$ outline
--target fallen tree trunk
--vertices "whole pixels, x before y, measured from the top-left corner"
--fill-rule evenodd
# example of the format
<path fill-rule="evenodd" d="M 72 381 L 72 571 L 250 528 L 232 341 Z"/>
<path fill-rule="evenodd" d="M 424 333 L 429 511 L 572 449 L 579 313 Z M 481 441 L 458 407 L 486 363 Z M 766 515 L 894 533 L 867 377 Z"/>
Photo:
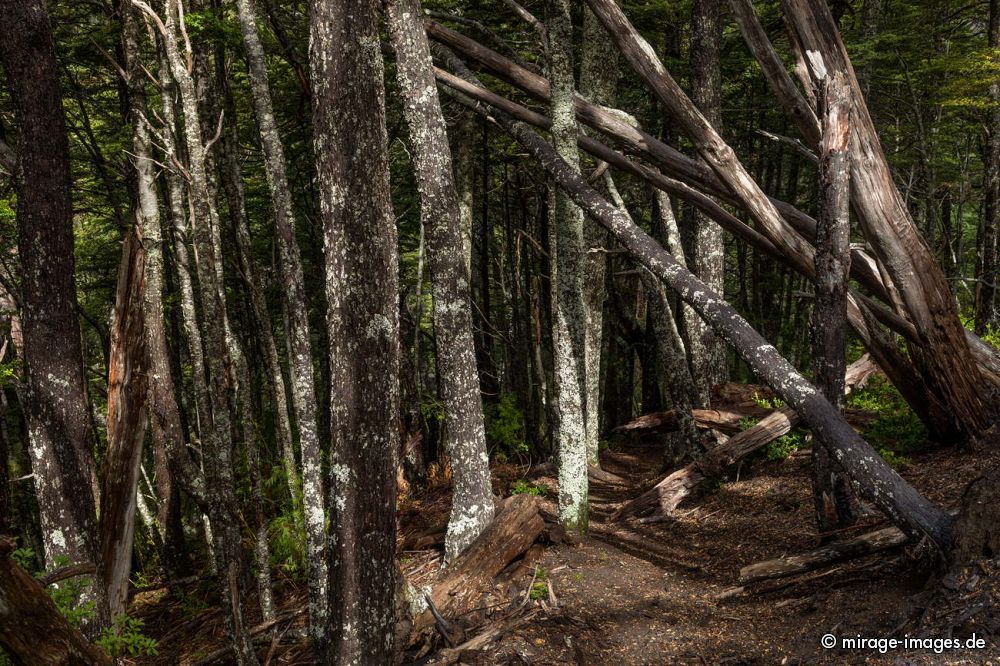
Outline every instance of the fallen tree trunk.
<path fill-rule="evenodd" d="M 670 516 L 681 502 L 689 496 L 704 480 L 720 475 L 725 469 L 765 446 L 775 439 L 787 433 L 799 423 L 800 419 L 794 410 L 786 407 L 771 413 L 754 426 L 732 437 L 725 443 L 709 451 L 701 458 L 667 476 L 653 488 L 625 505 L 612 516 L 612 522 L 634 515 L 644 515 L 654 511 L 663 517 Z M 863 384 L 877 368 L 868 354 L 849 366 L 845 375 L 845 393 Z"/>
<path fill-rule="evenodd" d="M 848 314 L 850 323 L 869 350 L 887 367 L 893 368 L 890 378 L 916 413 L 927 423 L 931 423 L 942 410 L 922 384 L 920 376 L 907 357 L 877 328 L 880 324 L 887 326 L 913 343 L 920 342 L 916 330 L 904 319 L 867 297 L 852 290 L 850 294 Z M 724 228 L 759 251 L 780 261 L 812 279 L 812 259 L 808 256 L 791 259 L 762 234 L 748 226 L 703 193 L 686 184 L 633 161 L 598 141 L 582 134 L 578 138 L 578 146 L 598 159 L 649 182 L 653 187 L 692 204 Z M 549 119 L 501 96 L 437 68 L 434 73 L 440 82 L 476 100 L 481 101 L 512 115 L 516 119 L 544 129 L 552 126 Z M 858 269 L 854 277 L 884 298 L 888 298 L 874 261 L 861 251 L 853 251 L 852 270 Z M 1000 384 L 1000 359 L 993 349 L 969 333 L 977 358 L 989 376 Z M 787 218 L 798 220 L 796 227 L 815 237 L 815 220 L 791 208 L 795 215 L 789 213 L 779 201 L 772 200 Z M 733 197 L 702 182 L 696 185 L 736 206 L 740 204 Z M 657 139 L 644 139 L 632 149 L 655 162 L 654 154 L 643 152 L 643 148 Z M 467 47 L 475 53 L 486 49 L 477 45 L 475 49 Z"/>
<path fill-rule="evenodd" d="M 442 570 L 442 577 L 431 585 L 429 600 L 442 615 L 454 617 L 471 607 L 494 578 L 515 559 L 525 553 L 542 533 L 546 524 L 540 513 L 538 497 L 522 494 L 509 497 L 501 504 L 493 521 L 469 547 L 446 568 Z M 428 609 L 413 618 L 412 632 L 414 636 L 434 625 L 435 620 L 432 611 Z"/>
<path fill-rule="evenodd" d="M 782 578 L 808 572 L 841 561 L 883 551 L 906 543 L 910 538 L 897 527 L 888 527 L 844 541 L 832 543 L 817 549 L 796 555 L 783 557 L 756 563 L 742 568 L 739 574 L 739 584 L 744 585 L 765 580 Z"/>
<path fill-rule="evenodd" d="M 88 641 L 78 629 L 69 624 L 41 585 L 10 558 L 16 542 L 0 538 L 0 645 L 12 655 L 18 663 L 27 666 L 86 666 L 112 664 L 111 658 L 99 648 Z"/>
<path fill-rule="evenodd" d="M 909 532 L 927 535 L 945 551 L 950 544 L 952 518 L 920 494 L 885 463 L 868 443 L 855 432 L 839 412 L 728 303 L 682 266 L 661 246 L 618 209 L 595 192 L 579 174 L 574 173 L 543 139 L 528 127 L 499 112 L 494 118 L 517 142 L 539 161 L 547 173 L 580 206 L 613 235 L 616 241 L 650 272 L 669 286 L 742 356 L 754 372 L 796 411 L 821 444 L 828 448 L 845 469 L 859 493 Z M 451 66 L 478 85 L 471 73 L 455 58 L 450 58 Z M 468 105 L 485 115 L 487 111 L 470 101 Z M 652 53 L 651 47 L 642 39 L 640 49 Z M 587 0 L 594 8 L 596 0 Z"/>
<path fill-rule="evenodd" d="M 955 434 L 962 437 L 976 437 L 992 425 L 1000 412 L 1000 406 L 993 392 L 987 389 L 973 356 L 965 330 L 960 320 L 957 305 L 941 269 L 921 236 L 895 183 L 837 25 L 825 0 L 782 0 L 782 6 L 790 26 L 807 57 L 808 71 L 817 89 L 828 76 L 842 75 L 850 91 L 853 120 L 850 127 L 850 160 L 851 202 L 866 238 L 897 290 L 896 311 L 911 320 L 919 335 L 919 344 L 912 348 L 912 355 L 930 389 L 946 406 L 945 413 Z"/>
<path fill-rule="evenodd" d="M 655 187 L 692 203 L 725 228 L 767 254 L 775 257 L 801 272 L 804 265 L 801 257 L 788 257 L 757 232 L 744 225 L 721 209 L 711 210 L 713 203 L 703 192 L 746 210 L 746 205 L 704 165 L 683 155 L 624 119 L 627 115 L 594 104 L 578 95 L 576 99 L 577 114 L 580 121 L 614 139 L 628 151 L 641 156 L 680 182 L 633 163 L 608 147 L 587 137 L 580 137 L 580 147 L 602 160 L 648 181 Z M 945 412 L 936 396 L 927 391 L 920 375 L 905 355 L 893 350 L 880 351 L 872 347 L 883 337 L 864 329 L 877 321 L 903 336 L 912 344 L 919 346 L 926 341 L 910 323 L 895 313 L 877 305 L 866 297 L 852 292 L 852 297 L 876 317 L 872 321 L 852 303 L 850 315 L 852 324 L 871 351 L 879 356 L 894 355 L 893 366 L 905 364 L 911 368 L 901 373 L 909 377 L 909 391 L 897 384 L 909 403 L 925 422 L 939 431 L 939 417 Z M 549 99 L 548 81 L 537 73 L 527 70 L 499 54 L 458 33 L 428 20 L 427 29 L 432 38 L 472 59 L 479 67 L 544 102 Z M 892 302 L 889 291 L 895 291 L 894 285 L 886 284 L 875 260 L 862 249 L 852 248 L 851 275 L 883 301 Z M 963 332 L 982 376 L 1000 387 L 1000 353 L 969 331 Z M 768 199 L 784 219 L 777 221 L 783 233 L 795 230 L 811 242 L 816 235 L 816 221 L 790 204 L 773 198 Z M 532 124 L 546 128 L 547 119 L 497 95 L 485 100 L 474 91 L 463 91 Z M 438 79 L 452 86 L 437 71 Z"/>

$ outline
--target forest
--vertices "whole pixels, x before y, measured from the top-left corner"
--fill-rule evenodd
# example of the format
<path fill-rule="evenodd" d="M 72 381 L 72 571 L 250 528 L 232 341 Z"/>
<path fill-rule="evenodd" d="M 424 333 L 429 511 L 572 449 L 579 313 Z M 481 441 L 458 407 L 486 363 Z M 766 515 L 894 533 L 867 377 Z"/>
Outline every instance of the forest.
<path fill-rule="evenodd" d="M 338 0 L 0 0 L 0 666 L 112 664 L 987 664 L 1000 660 L 1000 0 Z"/>

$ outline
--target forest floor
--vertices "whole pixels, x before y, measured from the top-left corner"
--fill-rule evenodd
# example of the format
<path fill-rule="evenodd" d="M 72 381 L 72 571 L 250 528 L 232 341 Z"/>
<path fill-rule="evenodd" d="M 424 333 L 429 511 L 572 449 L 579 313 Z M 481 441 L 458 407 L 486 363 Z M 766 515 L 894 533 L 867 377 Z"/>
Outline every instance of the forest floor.
<path fill-rule="evenodd" d="M 553 594 L 529 621 L 503 634 L 482 651 L 465 655 L 461 663 L 506 664 L 800 664 L 835 663 L 920 664 L 1000 664 L 1000 654 L 994 646 L 975 652 L 842 651 L 821 649 L 820 638 L 826 633 L 874 638 L 904 635 L 906 621 L 926 613 L 921 605 L 933 572 L 906 548 L 854 560 L 797 577 L 757 585 L 740 594 L 722 595 L 735 586 L 740 567 L 762 560 L 809 550 L 819 545 L 812 517 L 807 450 L 779 462 L 759 461 L 681 505 L 677 518 L 668 522 L 608 525 L 607 515 L 659 479 L 660 448 L 636 443 L 621 443 L 602 453 L 602 468 L 627 480 L 627 485 L 591 483 L 592 529 L 588 538 L 547 548 L 538 560 L 515 569 L 507 582 L 509 595 L 520 596 L 533 584 L 543 580 Z M 220 612 L 192 601 L 197 582 L 178 593 L 146 592 L 137 597 L 137 615 L 145 620 L 148 634 L 159 640 L 160 656 L 144 663 L 198 664 L 227 644 Z M 943 506 L 956 506 L 967 483 L 1000 460 L 1000 446 L 972 454 L 950 448 L 912 456 L 901 473 L 922 492 Z M 289 579 L 277 579 L 279 624 L 259 635 L 262 660 L 272 664 L 310 664 L 304 641 L 304 586 Z M 408 499 L 401 508 L 402 539 L 447 518 L 448 492 L 442 483 Z M 439 562 L 439 543 L 400 553 L 403 570 L 411 580 L 427 575 Z M 499 495 L 527 471 L 527 467 L 507 464 L 496 466 L 494 483 Z M 874 515 L 865 521 L 874 528 L 881 521 Z M 551 495 L 542 502 L 554 511 Z M 227 663 L 224 654 L 215 663 Z"/>

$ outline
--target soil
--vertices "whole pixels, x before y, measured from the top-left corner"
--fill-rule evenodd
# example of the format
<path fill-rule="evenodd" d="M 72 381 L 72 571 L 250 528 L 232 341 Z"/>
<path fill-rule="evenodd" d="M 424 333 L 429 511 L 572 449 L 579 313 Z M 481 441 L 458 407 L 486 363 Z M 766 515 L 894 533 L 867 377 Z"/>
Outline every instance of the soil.
<path fill-rule="evenodd" d="M 627 484 L 591 483 L 592 530 L 587 537 L 548 547 L 537 561 L 512 568 L 500 593 L 522 600 L 531 584 L 544 593 L 531 596 L 519 612 L 535 611 L 528 621 L 503 633 L 483 649 L 462 654 L 460 663 L 512 664 L 1000 664 L 1000 654 L 987 628 L 966 622 L 960 628 L 942 620 L 933 631 L 935 618 L 950 618 L 966 593 L 951 597 L 947 607 L 928 590 L 939 589 L 940 573 L 919 545 L 900 548 L 779 581 L 766 581 L 736 592 L 738 569 L 754 562 L 808 550 L 820 544 L 812 519 L 807 452 L 799 452 L 784 461 L 749 463 L 680 506 L 677 518 L 666 522 L 607 525 L 608 514 L 658 481 L 661 448 L 634 442 L 620 444 L 602 453 L 602 468 L 624 479 Z M 147 633 L 160 641 L 160 656 L 139 663 L 193 664 L 226 646 L 225 630 L 217 608 L 198 609 L 196 582 L 172 596 L 164 590 L 141 593 L 137 599 L 137 615 L 146 621 Z M 433 528 L 448 518 L 447 474 L 419 494 L 405 499 L 400 508 L 401 565 L 407 578 L 418 585 L 432 577 L 440 562 L 441 537 Z M 985 469 L 1000 465 L 1000 446 L 974 452 L 945 449 L 913 456 L 901 473 L 928 497 L 945 506 L 956 507 L 965 486 Z M 261 635 L 261 659 L 272 664 L 310 664 L 304 641 L 304 585 L 279 576 L 277 590 L 280 623 Z M 936 655 L 933 650 L 825 650 L 819 645 L 822 635 L 900 639 L 907 635 L 962 638 L 979 629 L 988 646 L 979 650 L 952 650 Z M 494 488 L 502 495 L 529 467 L 506 464 L 494 468 Z M 877 514 L 870 514 L 848 536 L 885 525 Z M 549 511 L 556 511 L 550 494 L 543 502 Z"/>

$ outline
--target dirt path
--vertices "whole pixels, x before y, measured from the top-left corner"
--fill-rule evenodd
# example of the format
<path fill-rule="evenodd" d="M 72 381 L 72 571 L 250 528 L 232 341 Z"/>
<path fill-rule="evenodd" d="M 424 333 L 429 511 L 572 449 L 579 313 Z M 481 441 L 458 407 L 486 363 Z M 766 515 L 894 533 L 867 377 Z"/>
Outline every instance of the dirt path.
<path fill-rule="evenodd" d="M 823 650 L 818 641 L 825 634 L 872 637 L 903 636 L 902 622 L 921 613 L 920 593 L 931 572 L 917 566 L 905 549 L 864 558 L 792 579 L 762 583 L 744 593 L 720 599 L 718 595 L 734 587 L 740 566 L 816 547 L 807 469 L 808 455 L 797 454 L 783 462 L 757 462 L 724 483 L 710 485 L 681 507 L 676 521 L 609 525 L 606 517 L 622 502 L 636 496 L 657 479 L 658 447 L 621 446 L 602 455 L 602 468 L 624 479 L 625 485 L 597 482 L 591 488 L 592 530 L 586 540 L 547 548 L 542 558 L 497 588 L 502 599 L 521 597 L 535 576 L 546 581 L 558 602 L 554 608 L 547 602 L 529 622 L 505 634 L 479 652 L 463 654 L 461 664 L 608 664 L 614 666 L 657 664 L 999 664 L 995 648 L 973 653 L 892 652 Z M 143 594 L 135 612 L 146 620 L 149 634 L 160 640 L 160 656 L 144 663 L 192 664 L 226 645 L 226 633 L 218 608 L 199 606 L 196 584 L 168 597 L 164 590 Z M 922 492 L 941 505 L 955 506 L 966 484 L 989 466 L 1000 464 L 1000 446 L 974 455 L 950 449 L 914 457 L 903 473 Z M 304 638 L 305 589 L 299 582 L 278 577 L 279 613 L 293 618 L 261 637 L 261 648 L 271 664 L 311 664 Z M 446 520 L 450 500 L 446 483 L 409 499 L 400 513 L 408 534 L 417 533 Z M 419 550 L 400 553 L 408 575 L 417 567 L 432 576 L 440 557 L 436 536 Z M 494 469 L 496 491 L 503 493 L 526 469 L 507 464 Z"/>
<path fill-rule="evenodd" d="M 653 524 L 606 525 L 605 519 L 615 504 L 637 494 L 636 488 L 595 483 L 592 489 L 593 530 L 580 544 L 552 547 L 537 566 L 554 590 L 559 607 L 494 644 L 478 663 L 585 664 L 655 664 L 982 663 L 997 662 L 995 651 L 944 656 L 926 652 L 830 651 L 820 647 L 820 638 L 827 633 L 881 638 L 889 635 L 916 611 L 913 600 L 928 576 L 902 553 L 868 557 L 782 583 L 758 586 L 758 590 L 721 600 L 717 596 L 733 587 L 739 568 L 749 563 L 814 547 L 817 542 L 812 526 L 806 455 L 780 462 L 758 465 L 751 476 L 723 484 L 682 511 L 679 520 Z M 950 503 L 978 468 L 947 452 L 919 457 L 907 472 L 911 480 L 939 501 Z M 655 452 L 635 447 L 604 455 L 604 468 L 638 484 L 654 474 Z M 951 469 L 946 484 L 934 470 Z M 527 573 L 521 586 L 531 583 Z"/>

